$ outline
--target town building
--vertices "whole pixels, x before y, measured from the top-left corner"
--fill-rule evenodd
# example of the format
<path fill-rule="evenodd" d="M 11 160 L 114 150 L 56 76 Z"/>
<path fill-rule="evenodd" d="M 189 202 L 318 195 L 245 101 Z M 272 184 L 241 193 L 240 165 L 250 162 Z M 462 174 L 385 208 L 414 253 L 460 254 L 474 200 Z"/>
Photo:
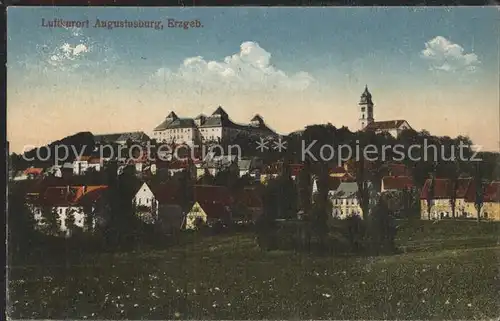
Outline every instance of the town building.
<path fill-rule="evenodd" d="M 358 105 L 360 115 L 359 122 L 360 126 L 360 130 L 367 131 L 373 131 L 378 134 L 384 132 L 388 133 L 394 137 L 396 137 L 403 131 L 411 128 L 407 121 L 401 120 L 375 121 L 374 114 L 374 104 L 372 99 L 372 95 L 369 91 L 367 86 L 365 86 L 365 89 L 361 96 L 360 101 Z"/>
<path fill-rule="evenodd" d="M 422 189 L 420 197 L 421 209 L 421 219 L 435 219 L 452 218 L 452 203 L 454 184 L 450 179 L 435 178 L 437 179 L 427 179 Z M 456 183 L 455 199 L 454 203 L 455 207 L 455 217 L 469 218 L 474 215 L 466 205 L 465 200 L 466 194 L 472 182 L 472 178 L 459 178 Z M 428 201 L 430 201 L 430 214 L 428 211 Z"/>
<path fill-rule="evenodd" d="M 157 224 L 163 227 L 164 231 L 168 231 L 173 232 L 173 230 L 180 229 L 182 224 L 183 214 L 182 208 L 178 201 L 181 199 L 180 191 L 177 185 L 172 183 L 154 184 L 148 184 L 144 182 L 137 190 L 132 200 L 132 204 L 134 205 L 135 213 L 143 222 L 150 224 Z"/>
<path fill-rule="evenodd" d="M 353 182 L 344 182 L 339 184 L 338 188 L 335 191 L 330 197 L 332 204 L 332 217 L 344 219 L 350 216 L 361 216 L 362 210 L 358 201 L 357 192 L 358 194 L 358 188 L 357 183 Z"/>
<path fill-rule="evenodd" d="M 263 163 L 261 159 L 257 157 L 253 157 L 249 158 L 243 158 L 238 160 L 237 163 L 239 171 L 239 176 L 241 177 L 246 175 L 250 175 L 250 176 L 255 178 L 259 174 L 263 167 Z"/>
<path fill-rule="evenodd" d="M 73 215 L 73 223 L 75 227 L 85 230 L 89 228 L 93 229 L 100 221 L 104 220 L 106 216 L 105 211 L 106 206 L 104 201 L 103 196 L 108 187 L 104 185 L 98 186 L 52 186 L 45 188 L 41 194 L 39 190 L 32 190 L 29 196 L 27 193 L 27 206 L 32 212 L 38 228 L 43 230 L 47 223 L 45 217 L 45 213 L 49 212 L 57 217 L 59 233 L 61 232 L 67 237 L 71 236 L 72 230 L 69 228 L 67 219 Z M 92 222 L 85 222 L 86 211 L 88 217 L 92 217 Z"/>
<path fill-rule="evenodd" d="M 278 161 L 264 167 L 260 173 L 259 171 L 260 178 L 260 182 L 265 185 L 271 180 L 285 174 L 289 175 L 294 182 L 298 177 L 300 173 L 304 168 L 304 164 L 286 164 L 282 161 Z"/>
<path fill-rule="evenodd" d="M 94 170 L 98 172 L 102 169 L 101 163 L 101 159 L 97 157 L 85 156 L 80 156 L 75 159 L 72 164 L 73 174 L 74 175 L 84 175 L 86 171 L 90 169 Z"/>
<path fill-rule="evenodd" d="M 337 189 L 335 191 L 329 198 L 332 204 L 332 216 L 335 218 L 345 219 L 351 216 L 358 216 L 363 217 L 363 211 L 361 207 L 361 204 L 358 198 L 358 184 L 355 182 L 341 182 Z M 369 207 L 372 208 L 376 203 L 376 193 L 373 184 L 367 181 L 368 194 L 369 200 Z"/>
<path fill-rule="evenodd" d="M 196 161 L 194 162 L 196 170 L 196 177 L 199 178 L 203 176 L 207 172 L 214 176 L 221 171 L 230 169 L 231 170 L 237 170 L 238 166 L 237 156 L 235 155 L 215 156 L 207 155 L 204 160 Z"/>
<path fill-rule="evenodd" d="M 210 116 L 200 115 L 195 118 L 180 118 L 172 110 L 168 115 L 158 126 L 154 128 L 151 136 L 158 142 L 180 144 L 197 145 L 203 142 L 215 142 L 230 141 L 236 138 L 239 134 L 250 135 L 255 135 L 261 137 L 275 137 L 278 135 L 265 124 L 261 116 L 255 115 L 248 124 L 239 124 L 232 121 L 229 116 L 220 105 Z"/>
<path fill-rule="evenodd" d="M 482 198 L 482 205 L 480 213 L 480 218 L 487 220 L 500 221 L 500 181 L 493 181 L 485 186 L 484 191 Z M 475 206 L 476 200 L 476 187 L 473 181 L 470 185 L 465 197 L 465 204 L 466 212 L 470 213 L 470 217 L 477 218 L 477 210 Z"/>
<path fill-rule="evenodd" d="M 29 167 L 31 168 L 28 168 L 23 171 L 17 171 L 13 178 L 14 181 L 19 181 L 31 179 L 35 179 L 41 177 L 45 169 L 41 168 Z"/>

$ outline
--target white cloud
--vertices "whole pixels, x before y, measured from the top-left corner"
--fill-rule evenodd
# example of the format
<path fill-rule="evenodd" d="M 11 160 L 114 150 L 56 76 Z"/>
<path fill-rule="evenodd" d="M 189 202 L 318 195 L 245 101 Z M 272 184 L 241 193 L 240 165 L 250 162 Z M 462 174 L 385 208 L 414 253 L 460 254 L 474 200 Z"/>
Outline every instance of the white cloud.
<path fill-rule="evenodd" d="M 68 43 L 64 43 L 64 44 L 55 49 L 51 55 L 48 60 L 49 64 L 55 67 L 59 67 L 63 69 L 72 66 L 68 63 L 77 59 L 83 55 L 83 54 L 88 53 L 90 49 L 87 45 L 81 43 L 74 46 Z M 73 66 L 78 66 L 77 64 Z"/>
<path fill-rule="evenodd" d="M 219 87 L 223 84 L 225 88 L 240 89 L 253 89 L 258 88 L 279 89 L 287 89 L 302 90 L 307 88 L 314 82 L 314 78 L 306 72 L 300 72 L 293 74 L 288 74 L 283 71 L 276 68 L 271 64 L 271 54 L 257 44 L 259 43 L 249 41 L 241 43 L 239 52 L 230 56 L 225 57 L 222 61 L 209 61 L 200 56 L 186 58 L 175 72 L 165 68 L 159 68 L 154 76 L 170 81 L 177 81 L 179 80 L 207 87 L 214 86 Z"/>
<path fill-rule="evenodd" d="M 466 53 L 463 47 L 441 36 L 438 36 L 425 43 L 425 48 L 421 53 L 422 57 L 430 62 L 431 69 L 451 72 L 463 70 L 471 71 L 475 71 L 477 66 L 480 62 L 477 55 L 474 53 Z"/>

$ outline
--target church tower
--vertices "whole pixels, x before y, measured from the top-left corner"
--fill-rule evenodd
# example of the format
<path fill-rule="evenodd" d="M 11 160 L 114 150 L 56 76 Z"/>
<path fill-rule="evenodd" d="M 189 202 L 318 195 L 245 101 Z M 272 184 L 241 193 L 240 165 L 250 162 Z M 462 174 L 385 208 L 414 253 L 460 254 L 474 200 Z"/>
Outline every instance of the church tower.
<path fill-rule="evenodd" d="M 359 120 L 360 124 L 360 129 L 363 130 L 366 126 L 374 121 L 373 110 L 374 105 L 372 100 L 372 96 L 367 87 L 365 85 L 365 89 L 361 96 L 359 104 L 358 103 L 360 110 L 360 116 Z"/>

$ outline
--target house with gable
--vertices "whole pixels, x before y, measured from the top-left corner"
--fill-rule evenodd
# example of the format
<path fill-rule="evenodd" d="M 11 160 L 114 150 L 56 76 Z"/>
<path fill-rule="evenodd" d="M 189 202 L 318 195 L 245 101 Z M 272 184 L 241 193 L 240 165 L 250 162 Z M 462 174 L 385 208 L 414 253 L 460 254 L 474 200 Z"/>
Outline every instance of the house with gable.
<path fill-rule="evenodd" d="M 453 184 L 450 179 L 437 178 L 435 179 L 427 179 L 422 190 L 420 195 L 421 211 L 421 219 L 435 219 L 452 218 L 452 198 Z M 472 182 L 472 178 L 459 178 L 456 183 L 455 202 L 455 217 L 469 217 L 472 215 L 466 208 L 465 200 L 466 194 Z M 431 213 L 428 213 L 428 199 L 431 203 Z"/>
<path fill-rule="evenodd" d="M 482 205 L 480 213 L 480 218 L 485 220 L 500 221 L 500 181 L 494 181 L 489 183 L 485 186 L 483 195 L 482 200 Z M 477 218 L 477 210 L 475 206 L 476 196 L 476 187 L 473 181 L 470 185 L 465 198 L 465 211 L 468 217 Z"/>
<path fill-rule="evenodd" d="M 109 186 L 103 185 L 98 186 L 51 186 L 46 188 L 41 195 L 28 199 L 27 205 L 33 213 L 38 228 L 42 229 L 46 226 L 45 213 L 50 212 L 56 216 L 59 223 L 59 230 L 67 237 L 71 236 L 72 231 L 67 224 L 67 218 L 72 216 L 74 226 L 84 230 L 93 229 L 98 224 L 104 223 L 106 219 L 106 203 L 104 197 Z M 93 218 L 93 222 L 85 222 L 86 215 Z"/>
<path fill-rule="evenodd" d="M 350 216 L 358 216 L 363 217 L 363 211 L 361 207 L 361 204 L 358 198 L 358 184 L 355 182 L 341 182 L 339 186 L 335 192 L 330 196 L 330 200 L 332 204 L 332 216 L 336 218 L 344 219 Z M 369 197 L 369 205 L 371 209 L 375 205 L 377 201 L 377 197 L 375 189 L 371 182 L 367 182 L 367 185 Z"/>
<path fill-rule="evenodd" d="M 138 188 L 132 200 L 137 216 L 146 223 L 151 224 L 155 224 L 157 223 L 165 229 L 171 230 L 173 228 L 180 229 L 182 224 L 183 210 L 180 203 L 182 199 L 179 188 L 176 184 L 170 183 L 154 184 L 150 184 L 143 182 Z"/>

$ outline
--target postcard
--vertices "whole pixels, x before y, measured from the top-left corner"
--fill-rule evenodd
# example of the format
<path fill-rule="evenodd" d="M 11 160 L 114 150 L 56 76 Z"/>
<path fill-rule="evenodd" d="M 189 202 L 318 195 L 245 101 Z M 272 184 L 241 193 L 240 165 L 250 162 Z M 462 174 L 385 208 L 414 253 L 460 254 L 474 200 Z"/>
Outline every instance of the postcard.
<path fill-rule="evenodd" d="M 498 230 L 500 222 L 499 59 L 498 7 L 291 8 L 253 7 L 244 8 L 78 7 L 9 7 L 7 15 L 7 87 L 8 205 L 7 309 L 9 319 L 148 320 L 175 319 L 336 319 L 340 320 L 375 319 L 489 319 L 498 318 Z"/>

